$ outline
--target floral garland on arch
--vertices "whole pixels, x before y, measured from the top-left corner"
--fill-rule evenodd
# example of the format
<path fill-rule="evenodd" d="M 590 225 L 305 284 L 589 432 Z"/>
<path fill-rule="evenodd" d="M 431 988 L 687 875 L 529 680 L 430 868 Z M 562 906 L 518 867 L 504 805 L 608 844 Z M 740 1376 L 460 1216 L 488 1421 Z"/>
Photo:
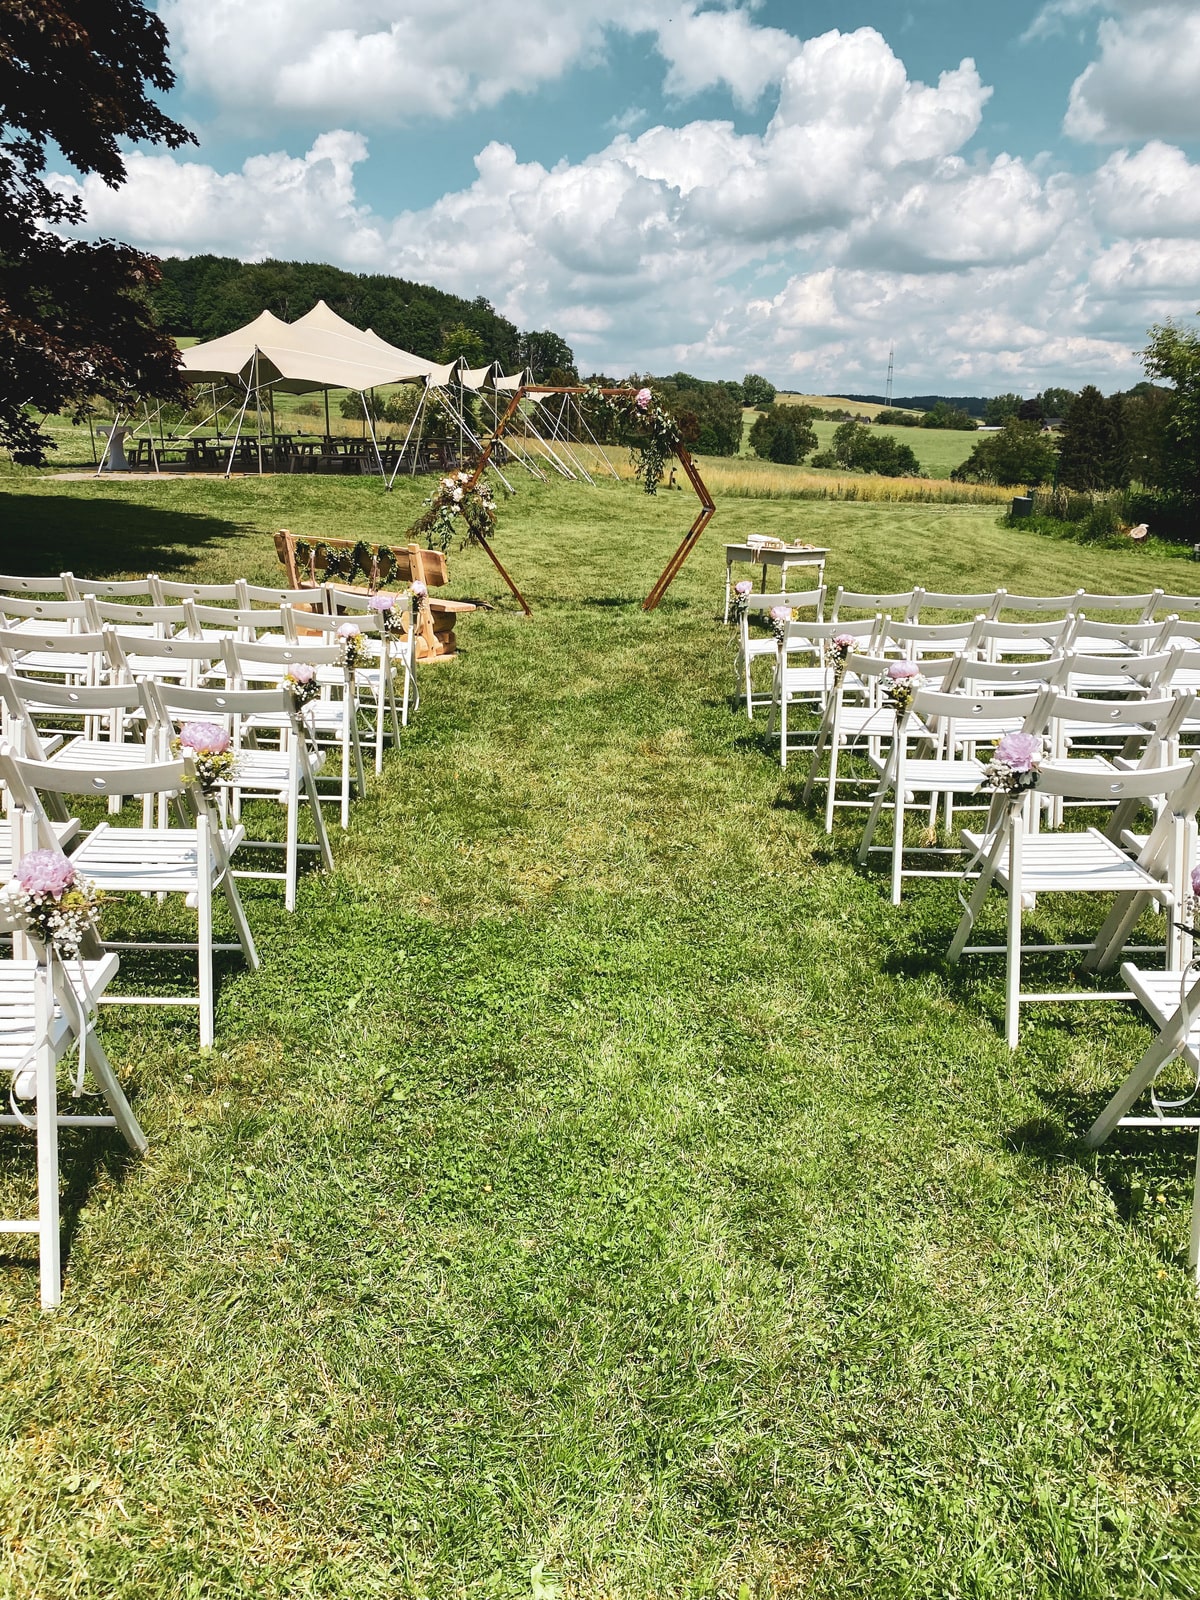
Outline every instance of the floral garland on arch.
<path fill-rule="evenodd" d="M 426 533 L 428 548 L 448 552 L 456 536 L 461 534 L 463 545 L 490 540 L 494 534 L 498 511 L 490 485 L 485 476 L 472 486 L 470 472 L 460 471 L 442 478 L 430 498 L 425 501 L 426 510 L 411 531 Z"/>
<path fill-rule="evenodd" d="M 642 484 L 646 494 L 655 495 L 664 473 L 667 458 L 676 452 L 682 437 L 678 423 L 663 407 L 648 387 L 641 388 L 633 395 L 606 394 L 597 385 L 591 385 L 583 398 L 586 402 L 611 420 L 629 445 L 635 476 Z"/>

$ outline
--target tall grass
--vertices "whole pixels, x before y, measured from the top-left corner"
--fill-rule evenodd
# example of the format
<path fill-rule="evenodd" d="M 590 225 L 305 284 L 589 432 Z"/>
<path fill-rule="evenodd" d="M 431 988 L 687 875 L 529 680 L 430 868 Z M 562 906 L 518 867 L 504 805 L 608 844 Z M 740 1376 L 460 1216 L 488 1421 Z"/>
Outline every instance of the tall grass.
<path fill-rule="evenodd" d="M 766 463 L 756 466 L 743 459 L 735 464 L 708 457 L 700 465 L 706 482 L 713 491 L 734 498 L 949 504 L 1007 505 L 1014 491 L 988 485 L 955 484 L 948 481 L 919 478 L 890 478 L 856 474 L 835 475 Z"/>

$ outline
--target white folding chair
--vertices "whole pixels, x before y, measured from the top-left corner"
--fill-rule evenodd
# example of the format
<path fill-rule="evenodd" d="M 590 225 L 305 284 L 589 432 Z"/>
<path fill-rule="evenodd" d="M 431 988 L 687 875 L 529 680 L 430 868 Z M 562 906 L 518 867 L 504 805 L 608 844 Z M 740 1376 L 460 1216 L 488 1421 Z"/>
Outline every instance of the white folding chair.
<path fill-rule="evenodd" d="M 26 760 L 4 751 L 0 756 L 0 777 L 10 788 L 14 805 L 35 819 L 41 832 L 48 826 L 40 794 L 92 794 L 101 798 L 167 794 L 181 797 L 191 814 L 192 826 L 167 828 L 115 827 L 102 822 L 72 851 L 73 864 L 104 896 L 127 894 L 142 897 L 179 893 L 197 912 L 197 942 L 138 941 L 106 942 L 106 949 L 155 951 L 176 950 L 196 951 L 198 962 L 198 997 L 105 995 L 102 1004 L 185 1006 L 199 1009 L 200 1047 L 209 1048 L 214 1040 L 214 950 L 239 950 L 253 971 L 260 962 L 232 874 L 229 857 L 244 837 L 241 827 L 222 830 L 209 801 L 196 781 L 194 763 L 189 759 L 105 770 L 79 769 Z M 238 935 L 235 945 L 213 943 L 213 903 L 216 890 L 222 893 Z"/>
<path fill-rule="evenodd" d="M 202 604 L 242 605 L 239 588 L 235 583 L 223 584 L 195 584 L 163 579 L 152 573 L 147 580 L 151 597 L 157 605 L 188 600 Z"/>
<path fill-rule="evenodd" d="M 72 575 L 65 573 L 55 577 L 44 577 L 0 574 L 0 596 L 13 595 L 22 597 L 57 596 L 69 599 L 75 598 L 69 586 Z M 4 610 L 3 603 L 0 597 L 0 611 Z"/>
<path fill-rule="evenodd" d="M 949 656 L 971 656 L 977 652 L 976 639 L 985 618 L 981 615 L 966 621 L 935 624 L 884 617 L 879 640 L 880 654 L 895 653 L 906 659 L 919 662 Z"/>
<path fill-rule="evenodd" d="M 1133 963 L 1125 963 L 1120 971 L 1130 993 L 1139 1001 L 1157 1031 L 1154 1039 L 1085 1135 L 1086 1146 L 1096 1150 L 1117 1128 L 1200 1132 L 1200 1115 L 1186 1110 L 1195 1098 L 1195 1086 L 1200 1085 L 1200 968 L 1191 965 L 1168 971 L 1144 971 Z M 1200 1144 L 1199 1140 L 1194 1168 L 1188 1255 L 1188 1264 L 1200 1290 Z M 1180 1098 L 1163 1099 L 1156 1091 L 1156 1081 L 1165 1068 L 1177 1058 L 1187 1070 L 1193 1082 L 1193 1092 Z M 1147 1092 L 1152 1100 L 1149 1114 L 1139 1116 L 1131 1113 Z"/>
<path fill-rule="evenodd" d="M 1171 619 L 1159 622 L 1099 622 L 1079 610 L 1076 617 L 1069 648 L 1077 653 L 1094 656 L 1109 655 L 1120 657 L 1152 654 L 1170 647 Z"/>
<path fill-rule="evenodd" d="M 0 614 L 4 619 L 4 626 L 15 631 L 52 634 L 97 631 L 91 628 L 89 609 L 83 599 L 45 599 L 26 596 L 5 596 L 0 599 Z"/>
<path fill-rule="evenodd" d="M 866 613 L 864 617 L 851 620 L 873 620 L 882 614 L 906 617 L 919 590 L 913 589 L 897 593 L 875 594 L 849 590 L 839 585 L 834 599 L 829 620 L 836 622 L 843 620 L 842 614 L 845 609 Z"/>
<path fill-rule="evenodd" d="M 168 603 L 140 605 L 102 600 L 88 593 L 84 595 L 84 603 L 87 610 L 89 631 L 116 630 L 126 637 L 147 640 L 167 640 L 187 630 L 188 618 L 184 605 Z"/>
<path fill-rule="evenodd" d="M 293 644 L 268 641 L 238 643 L 227 639 L 223 645 L 229 688 L 240 689 L 265 685 L 280 687 L 289 669 L 303 663 L 340 680 L 343 692 L 339 700 L 324 694 L 304 707 L 301 722 L 319 744 L 338 749 L 339 758 L 338 792 L 335 796 L 321 795 L 322 803 L 338 803 L 342 830 L 349 827 L 349 808 L 352 791 L 365 795 L 366 789 L 353 676 L 343 664 L 341 645 L 303 640 Z M 280 732 L 275 720 L 252 714 L 243 721 L 245 731 L 255 734 L 270 730 Z"/>
<path fill-rule="evenodd" d="M 1074 617 L 1065 617 L 1055 620 L 1025 621 L 986 619 L 980 624 L 975 637 L 976 648 L 983 660 L 997 662 L 1011 657 L 1030 658 L 1058 656 L 1070 648 L 1075 622 Z"/>
<path fill-rule="evenodd" d="M 812 750 L 801 802 L 807 804 L 816 783 L 826 784 L 824 816 L 826 833 L 831 833 L 836 808 L 871 809 L 872 799 L 837 799 L 838 784 L 875 793 L 886 752 L 895 735 L 896 713 L 882 696 L 882 683 L 896 663 L 895 658 L 852 652 L 836 684 L 831 687 L 826 708 Z M 855 777 L 839 779 L 840 752 L 856 747 L 863 751 L 875 769 L 874 778 Z M 931 686 L 938 686 L 955 665 L 954 657 L 920 663 L 920 674 Z M 856 689 L 859 695 L 866 691 L 865 704 L 849 704 L 848 695 Z M 825 775 L 821 777 L 818 765 L 827 753 L 828 763 Z"/>
<path fill-rule="evenodd" d="M 945 808 L 944 823 L 947 832 L 953 827 L 955 799 L 961 809 L 990 809 L 990 798 L 980 793 L 985 774 L 983 762 L 974 755 L 955 755 L 960 743 L 975 748 L 980 740 L 974 724 L 990 726 L 994 718 L 993 700 L 921 688 L 915 695 L 910 710 L 898 716 L 896 732 L 873 799 L 858 854 L 859 865 L 865 865 L 872 853 L 891 854 L 891 904 L 900 905 L 904 878 L 959 878 L 960 870 L 905 865 L 906 852 L 926 858 L 962 857 L 962 847 L 938 846 L 932 841 L 905 846 L 906 808 L 919 795 L 929 795 L 928 821 L 932 829 L 940 799 Z M 1045 724 L 1046 692 L 1006 696 L 1006 708 L 1024 732 L 1040 733 Z M 891 845 L 878 846 L 873 843 L 888 797 L 892 797 L 893 823 Z M 934 753 L 910 755 L 909 746 L 917 735 Z"/>
<path fill-rule="evenodd" d="M 76 579 L 73 574 L 64 574 L 66 597 L 73 600 L 80 600 L 89 595 L 101 600 L 131 601 L 144 599 L 154 603 L 159 603 L 155 598 L 153 588 L 153 575 L 148 575 L 144 578 L 121 580 Z"/>
<path fill-rule="evenodd" d="M 67 959 L 41 946 L 33 959 L 0 959 L 0 1073 L 7 1073 L 9 1110 L 0 1115 L 0 1126 L 33 1134 L 36 1142 L 37 1216 L 0 1219 L 0 1235 L 32 1235 L 38 1238 L 41 1307 L 49 1310 L 62 1302 L 60 1215 L 59 1129 L 66 1128 L 117 1128 L 134 1151 L 145 1152 L 147 1142 L 94 1030 L 94 1005 L 103 996 L 118 968 L 118 957 L 110 952 L 97 959 Z M 58 1070 L 69 1059 L 78 1059 L 91 1073 L 108 1107 L 106 1115 L 60 1111 Z"/>
<path fill-rule="evenodd" d="M 1103 611 L 1120 611 L 1128 613 L 1132 620 L 1145 622 L 1151 620 L 1164 592 L 1160 589 L 1138 594 L 1109 594 L 1092 592 L 1082 588 L 1075 597 L 1074 609 L 1090 615 Z"/>
<path fill-rule="evenodd" d="M 15 753 L 29 759 L 77 769 L 124 767 L 137 762 L 148 763 L 154 754 L 145 741 L 146 726 L 142 704 L 135 686 L 118 684 L 84 686 L 25 679 L 9 674 L 0 674 L 0 693 L 5 707 L 5 733 Z M 57 719 L 53 733 L 37 724 L 39 716 Z M 120 811 L 120 797 L 110 796 L 110 811 Z M 61 724 L 78 719 L 81 724 L 78 731 Z M 148 798 L 144 803 L 146 825 L 150 820 Z M 76 793 L 92 793 L 91 784 Z"/>
<path fill-rule="evenodd" d="M 371 596 L 330 586 L 325 588 L 329 603 L 329 616 L 307 631 L 329 640 L 336 637 L 337 628 L 353 620 L 376 655 L 375 665 L 365 664 L 356 670 L 356 687 L 360 693 L 360 705 L 370 710 L 375 772 L 381 774 L 385 732 L 389 727 L 393 746 L 399 745 L 401 727 L 407 727 L 410 707 L 417 702 L 417 646 L 419 622 L 411 593 L 394 596 L 393 614 L 400 633 L 394 634 L 385 629 L 378 613 L 370 609 Z M 299 614 L 294 619 L 298 637 L 305 636 L 305 618 Z M 394 679 L 397 668 L 404 684 L 398 704 Z"/>
<path fill-rule="evenodd" d="M 772 736 L 778 725 L 780 765 L 786 767 L 790 751 L 795 747 L 789 727 L 789 706 L 805 702 L 823 714 L 827 712 L 829 696 L 835 690 L 840 695 L 862 696 L 864 686 L 857 680 L 833 669 L 831 652 L 838 637 L 854 640 L 854 650 L 866 653 L 874 643 L 882 619 L 877 617 L 868 622 L 819 623 L 801 622 L 788 624 L 779 643 L 772 687 L 772 707 L 767 736 Z M 797 666 L 791 658 L 797 653 L 805 660 Z"/>
<path fill-rule="evenodd" d="M 225 669 L 219 643 L 211 638 L 198 638 L 182 634 L 166 639 L 132 636 L 106 628 L 104 633 L 106 658 L 110 676 L 119 683 L 136 683 L 146 679 L 196 686 L 223 678 Z"/>
<path fill-rule="evenodd" d="M 1127 695 L 1144 698 L 1159 689 L 1165 690 L 1177 665 L 1180 652 L 1167 651 L 1135 656 L 1094 656 L 1072 650 L 1065 658 L 1065 668 L 1060 684 L 1067 692 L 1078 695 L 1095 695 L 1104 696 Z"/>
<path fill-rule="evenodd" d="M 221 688 L 194 688 L 147 681 L 141 686 L 148 719 L 158 731 L 164 756 L 178 725 L 198 719 L 229 727 L 237 760 L 236 773 L 218 786 L 231 797 L 234 822 L 243 823 L 242 802 L 248 798 L 264 798 L 283 803 L 286 809 L 285 839 L 282 847 L 275 841 L 253 839 L 244 833 L 237 850 L 284 851 L 285 871 L 234 869 L 233 877 L 284 882 L 286 910 L 296 910 L 300 853 L 316 853 L 325 870 L 333 870 L 333 859 L 321 809 L 315 774 L 322 759 L 320 752 L 311 756 L 301 718 L 288 689 L 236 690 Z M 248 719 L 281 732 L 280 748 L 273 749 L 246 742 L 244 731 Z M 299 842 L 299 815 L 302 802 L 308 801 L 317 842 Z"/>
<path fill-rule="evenodd" d="M 956 611 L 970 613 L 973 619 L 981 615 L 986 619 L 994 617 L 1001 603 L 1004 591 L 1000 589 L 977 593 L 959 593 L 930 591 L 923 588 L 916 588 L 905 619 L 916 623 L 925 619 L 929 611 Z"/>
<path fill-rule="evenodd" d="M 294 641 L 295 633 L 290 620 L 293 614 L 288 607 L 263 608 L 227 607 L 198 603 L 187 599 L 182 602 L 188 619 L 188 632 L 191 637 L 219 642 L 232 638 L 242 642 L 254 642 L 258 640 Z"/>
<path fill-rule="evenodd" d="M 1006 955 L 1005 1032 L 1011 1049 L 1018 1045 L 1020 1006 L 1035 1003 L 1127 999 L 1124 991 L 1025 992 L 1021 988 L 1022 956 L 1027 953 L 1059 953 L 1091 950 L 1096 943 L 1022 944 L 1022 913 L 1027 897 L 1044 893 L 1141 895 L 1168 910 L 1177 900 L 1177 870 L 1158 878 L 1095 827 L 1077 832 L 1033 832 L 1028 818 L 1037 799 L 1057 796 L 1106 804 L 1138 799 L 1147 802 L 1168 802 L 1191 778 L 1194 789 L 1196 768 L 1190 762 L 1143 772 L 1101 773 L 1077 770 L 1075 762 L 1043 764 L 1037 788 L 1019 797 L 999 796 L 994 800 L 986 831 L 979 835 L 964 829 L 964 842 L 973 850 L 979 873 L 953 939 L 948 958 L 955 964 L 965 954 L 1002 954 Z M 1006 944 L 968 946 L 967 940 L 993 883 L 1008 895 Z M 1172 858 L 1177 867 L 1186 852 L 1186 829 L 1172 806 L 1171 815 L 1175 825 Z"/>
<path fill-rule="evenodd" d="M 738 647 L 735 668 L 744 695 L 747 718 L 753 721 L 755 704 L 772 704 L 774 696 L 774 684 L 767 694 L 753 695 L 752 670 L 755 661 L 769 659 L 774 667 L 778 655 L 779 643 L 773 631 L 763 636 L 751 635 L 750 626 L 753 619 L 765 625 L 772 609 L 783 606 L 793 609 L 813 609 L 815 622 L 821 622 L 825 590 L 823 586 L 814 590 L 747 595 L 738 622 Z M 794 649 L 804 649 L 802 630 L 793 630 Z"/>

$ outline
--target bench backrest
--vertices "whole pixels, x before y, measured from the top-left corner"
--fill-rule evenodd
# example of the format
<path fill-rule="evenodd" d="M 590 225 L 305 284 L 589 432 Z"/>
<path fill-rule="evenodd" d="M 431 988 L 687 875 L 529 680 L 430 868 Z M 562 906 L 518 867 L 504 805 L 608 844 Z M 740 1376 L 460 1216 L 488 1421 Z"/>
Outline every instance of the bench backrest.
<path fill-rule="evenodd" d="M 277 554 L 287 573 L 289 586 L 294 589 L 317 587 L 330 580 L 350 586 L 357 580 L 373 587 L 422 581 L 431 589 L 448 583 L 448 569 L 445 555 L 439 551 L 422 550 L 416 545 L 393 546 L 332 538 L 303 539 L 285 529 L 274 535 Z"/>

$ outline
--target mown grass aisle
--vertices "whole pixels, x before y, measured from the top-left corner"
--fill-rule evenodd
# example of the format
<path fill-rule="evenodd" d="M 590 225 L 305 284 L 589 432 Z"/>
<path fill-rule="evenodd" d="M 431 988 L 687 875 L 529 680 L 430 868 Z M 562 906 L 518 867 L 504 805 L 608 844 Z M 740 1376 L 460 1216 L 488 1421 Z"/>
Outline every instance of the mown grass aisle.
<path fill-rule="evenodd" d="M 1186 587 L 1186 565 L 1084 552 L 999 529 L 992 511 L 735 502 L 657 614 L 637 604 L 691 516 L 690 498 L 613 489 L 526 489 L 502 515 L 499 549 L 536 607 L 532 625 L 501 603 L 493 571 L 475 554 L 453 558 L 454 589 L 500 603 L 463 625 L 461 661 L 423 674 L 423 711 L 336 848 L 336 874 L 306 879 L 295 918 L 261 885 L 246 897 L 265 963 L 254 977 L 230 967 L 221 991 L 216 1052 L 199 1058 L 183 1022 L 113 1021 L 106 1034 L 152 1144 L 144 1161 L 124 1163 L 107 1137 L 67 1145 L 77 1205 L 63 1314 L 41 1317 L 27 1265 L 3 1271 L 3 1592 L 25 1596 L 515 1597 L 1082 1596 L 1192 1593 L 1200 1579 L 1196 1310 L 1181 1263 L 1190 1175 L 1183 1143 L 1085 1157 L 1077 1138 L 1148 1033 L 1121 1006 L 1034 1014 L 1015 1057 L 998 1035 L 999 968 L 943 967 L 957 906 L 950 885 L 917 886 L 897 911 L 853 864 L 853 824 L 830 842 L 730 698 L 733 650 L 716 620 L 724 540 L 760 527 L 832 544 L 830 578 L 860 587 Z M 20 478 L 15 483 L 31 540 L 98 576 L 97 543 L 72 562 L 75 529 L 133 521 L 168 570 L 195 514 L 215 524 L 193 574 L 272 576 L 271 527 L 385 538 L 404 523 L 371 483 L 77 488 Z M 0 1177 L 15 1191 L 30 1163 L 5 1140 Z M 1136 1161 L 1150 1177 L 1151 1204 L 1133 1215 L 1128 1183 Z"/>

